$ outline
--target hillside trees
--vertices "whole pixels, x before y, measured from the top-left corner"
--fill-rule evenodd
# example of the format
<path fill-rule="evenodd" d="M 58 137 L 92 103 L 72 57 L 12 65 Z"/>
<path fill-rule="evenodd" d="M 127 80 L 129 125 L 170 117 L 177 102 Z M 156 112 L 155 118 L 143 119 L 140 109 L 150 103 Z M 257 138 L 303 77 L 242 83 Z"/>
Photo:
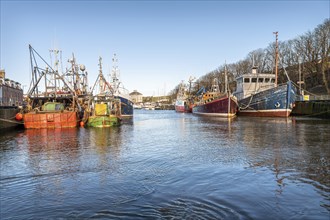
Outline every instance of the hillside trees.
<path fill-rule="evenodd" d="M 286 71 L 289 77 L 293 82 L 297 83 L 299 79 L 299 64 L 301 64 L 301 73 L 302 81 L 304 81 L 303 88 L 309 91 L 313 92 L 330 94 L 330 19 L 326 19 L 323 23 L 317 26 L 313 31 L 309 31 L 291 40 L 278 42 L 278 46 L 280 59 L 279 65 L 278 82 L 281 83 L 287 81 Z M 227 64 L 227 71 L 230 77 L 229 78 L 232 82 L 237 77 L 250 72 L 253 65 L 258 67 L 258 72 L 269 73 L 274 73 L 275 65 L 275 42 L 271 42 L 266 48 L 252 51 L 243 59 L 235 63 Z M 200 77 L 193 85 L 192 92 L 196 91 L 203 86 L 207 89 L 212 85 L 214 77 L 218 77 L 220 85 L 220 89 L 223 88 L 224 78 L 224 63 L 214 70 Z M 235 90 L 235 83 L 230 83 L 231 91 Z"/>

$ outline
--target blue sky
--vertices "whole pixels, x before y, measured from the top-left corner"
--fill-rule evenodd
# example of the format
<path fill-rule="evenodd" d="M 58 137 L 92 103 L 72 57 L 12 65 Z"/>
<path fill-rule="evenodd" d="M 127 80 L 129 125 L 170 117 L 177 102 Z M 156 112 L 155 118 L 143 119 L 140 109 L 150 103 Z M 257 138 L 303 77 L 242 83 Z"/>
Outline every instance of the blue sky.
<path fill-rule="evenodd" d="M 29 62 L 29 55 L 28 44 L 32 45 L 38 53 L 48 61 L 50 60 L 49 49 L 53 49 L 54 45 L 62 51 L 63 65 L 74 52 L 78 63 L 84 64 L 89 74 L 89 80 L 92 85 L 98 73 L 98 57 L 103 56 L 103 73 L 108 74 L 112 66 L 112 57 L 115 52 L 117 55 L 121 81 L 130 92 L 136 89 L 144 95 L 163 95 L 171 90 L 183 80 L 187 81 L 190 76 L 199 77 L 217 68 L 225 62 L 232 63 L 245 58 L 249 52 L 259 48 L 265 48 L 276 39 L 272 33 L 279 30 L 279 41 L 285 41 L 311 31 L 329 17 L 330 5 L 329 1 L 214 1 L 13 1 L 1 0 L 1 51 L 0 68 L 6 70 L 6 77 L 20 82 L 24 85 L 30 85 L 31 73 Z"/>

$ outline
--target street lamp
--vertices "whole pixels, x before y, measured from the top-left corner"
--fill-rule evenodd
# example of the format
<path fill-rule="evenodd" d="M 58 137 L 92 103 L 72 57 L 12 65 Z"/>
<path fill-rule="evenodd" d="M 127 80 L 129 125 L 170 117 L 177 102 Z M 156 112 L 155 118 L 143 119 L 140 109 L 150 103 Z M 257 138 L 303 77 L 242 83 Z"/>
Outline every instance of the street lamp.
<path fill-rule="evenodd" d="M 298 57 L 298 66 L 299 70 L 298 68 L 299 78 L 299 82 L 298 80 L 299 88 L 299 93 L 302 97 L 304 94 L 304 90 L 303 92 L 301 88 L 301 84 L 302 84 L 304 83 L 301 78 L 301 67 L 302 59 L 300 55 Z"/>

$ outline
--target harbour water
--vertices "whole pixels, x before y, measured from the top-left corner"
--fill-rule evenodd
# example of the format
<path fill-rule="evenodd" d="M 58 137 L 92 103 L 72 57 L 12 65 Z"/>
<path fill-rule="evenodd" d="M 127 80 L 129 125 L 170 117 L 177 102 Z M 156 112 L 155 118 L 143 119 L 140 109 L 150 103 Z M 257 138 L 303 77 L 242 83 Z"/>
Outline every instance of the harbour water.
<path fill-rule="evenodd" d="M 120 126 L 106 129 L 88 128 L 53 130 L 22 130 L 0 134 L 0 219 L 76 219 L 89 218 L 114 219 L 330 219 L 330 121 L 304 118 L 259 118 L 237 117 L 233 119 L 206 118 L 184 113 L 176 113 L 172 111 L 157 111 L 137 110 L 134 114 L 134 119 L 127 121 Z"/>

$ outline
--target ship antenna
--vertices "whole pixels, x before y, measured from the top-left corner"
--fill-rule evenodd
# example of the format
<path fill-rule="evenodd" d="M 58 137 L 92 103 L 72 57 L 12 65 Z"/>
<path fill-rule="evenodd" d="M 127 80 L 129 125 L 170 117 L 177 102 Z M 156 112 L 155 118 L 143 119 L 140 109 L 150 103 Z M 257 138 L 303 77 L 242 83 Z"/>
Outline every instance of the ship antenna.
<path fill-rule="evenodd" d="M 99 57 L 99 74 L 102 75 L 103 74 L 102 71 L 102 57 Z"/>
<path fill-rule="evenodd" d="M 119 84 L 118 83 L 118 66 L 117 64 L 118 60 L 116 56 L 116 53 L 114 53 L 114 55 L 112 59 L 113 63 L 112 76 L 112 80 L 113 86 L 116 92 L 117 91 L 118 91 Z"/>

